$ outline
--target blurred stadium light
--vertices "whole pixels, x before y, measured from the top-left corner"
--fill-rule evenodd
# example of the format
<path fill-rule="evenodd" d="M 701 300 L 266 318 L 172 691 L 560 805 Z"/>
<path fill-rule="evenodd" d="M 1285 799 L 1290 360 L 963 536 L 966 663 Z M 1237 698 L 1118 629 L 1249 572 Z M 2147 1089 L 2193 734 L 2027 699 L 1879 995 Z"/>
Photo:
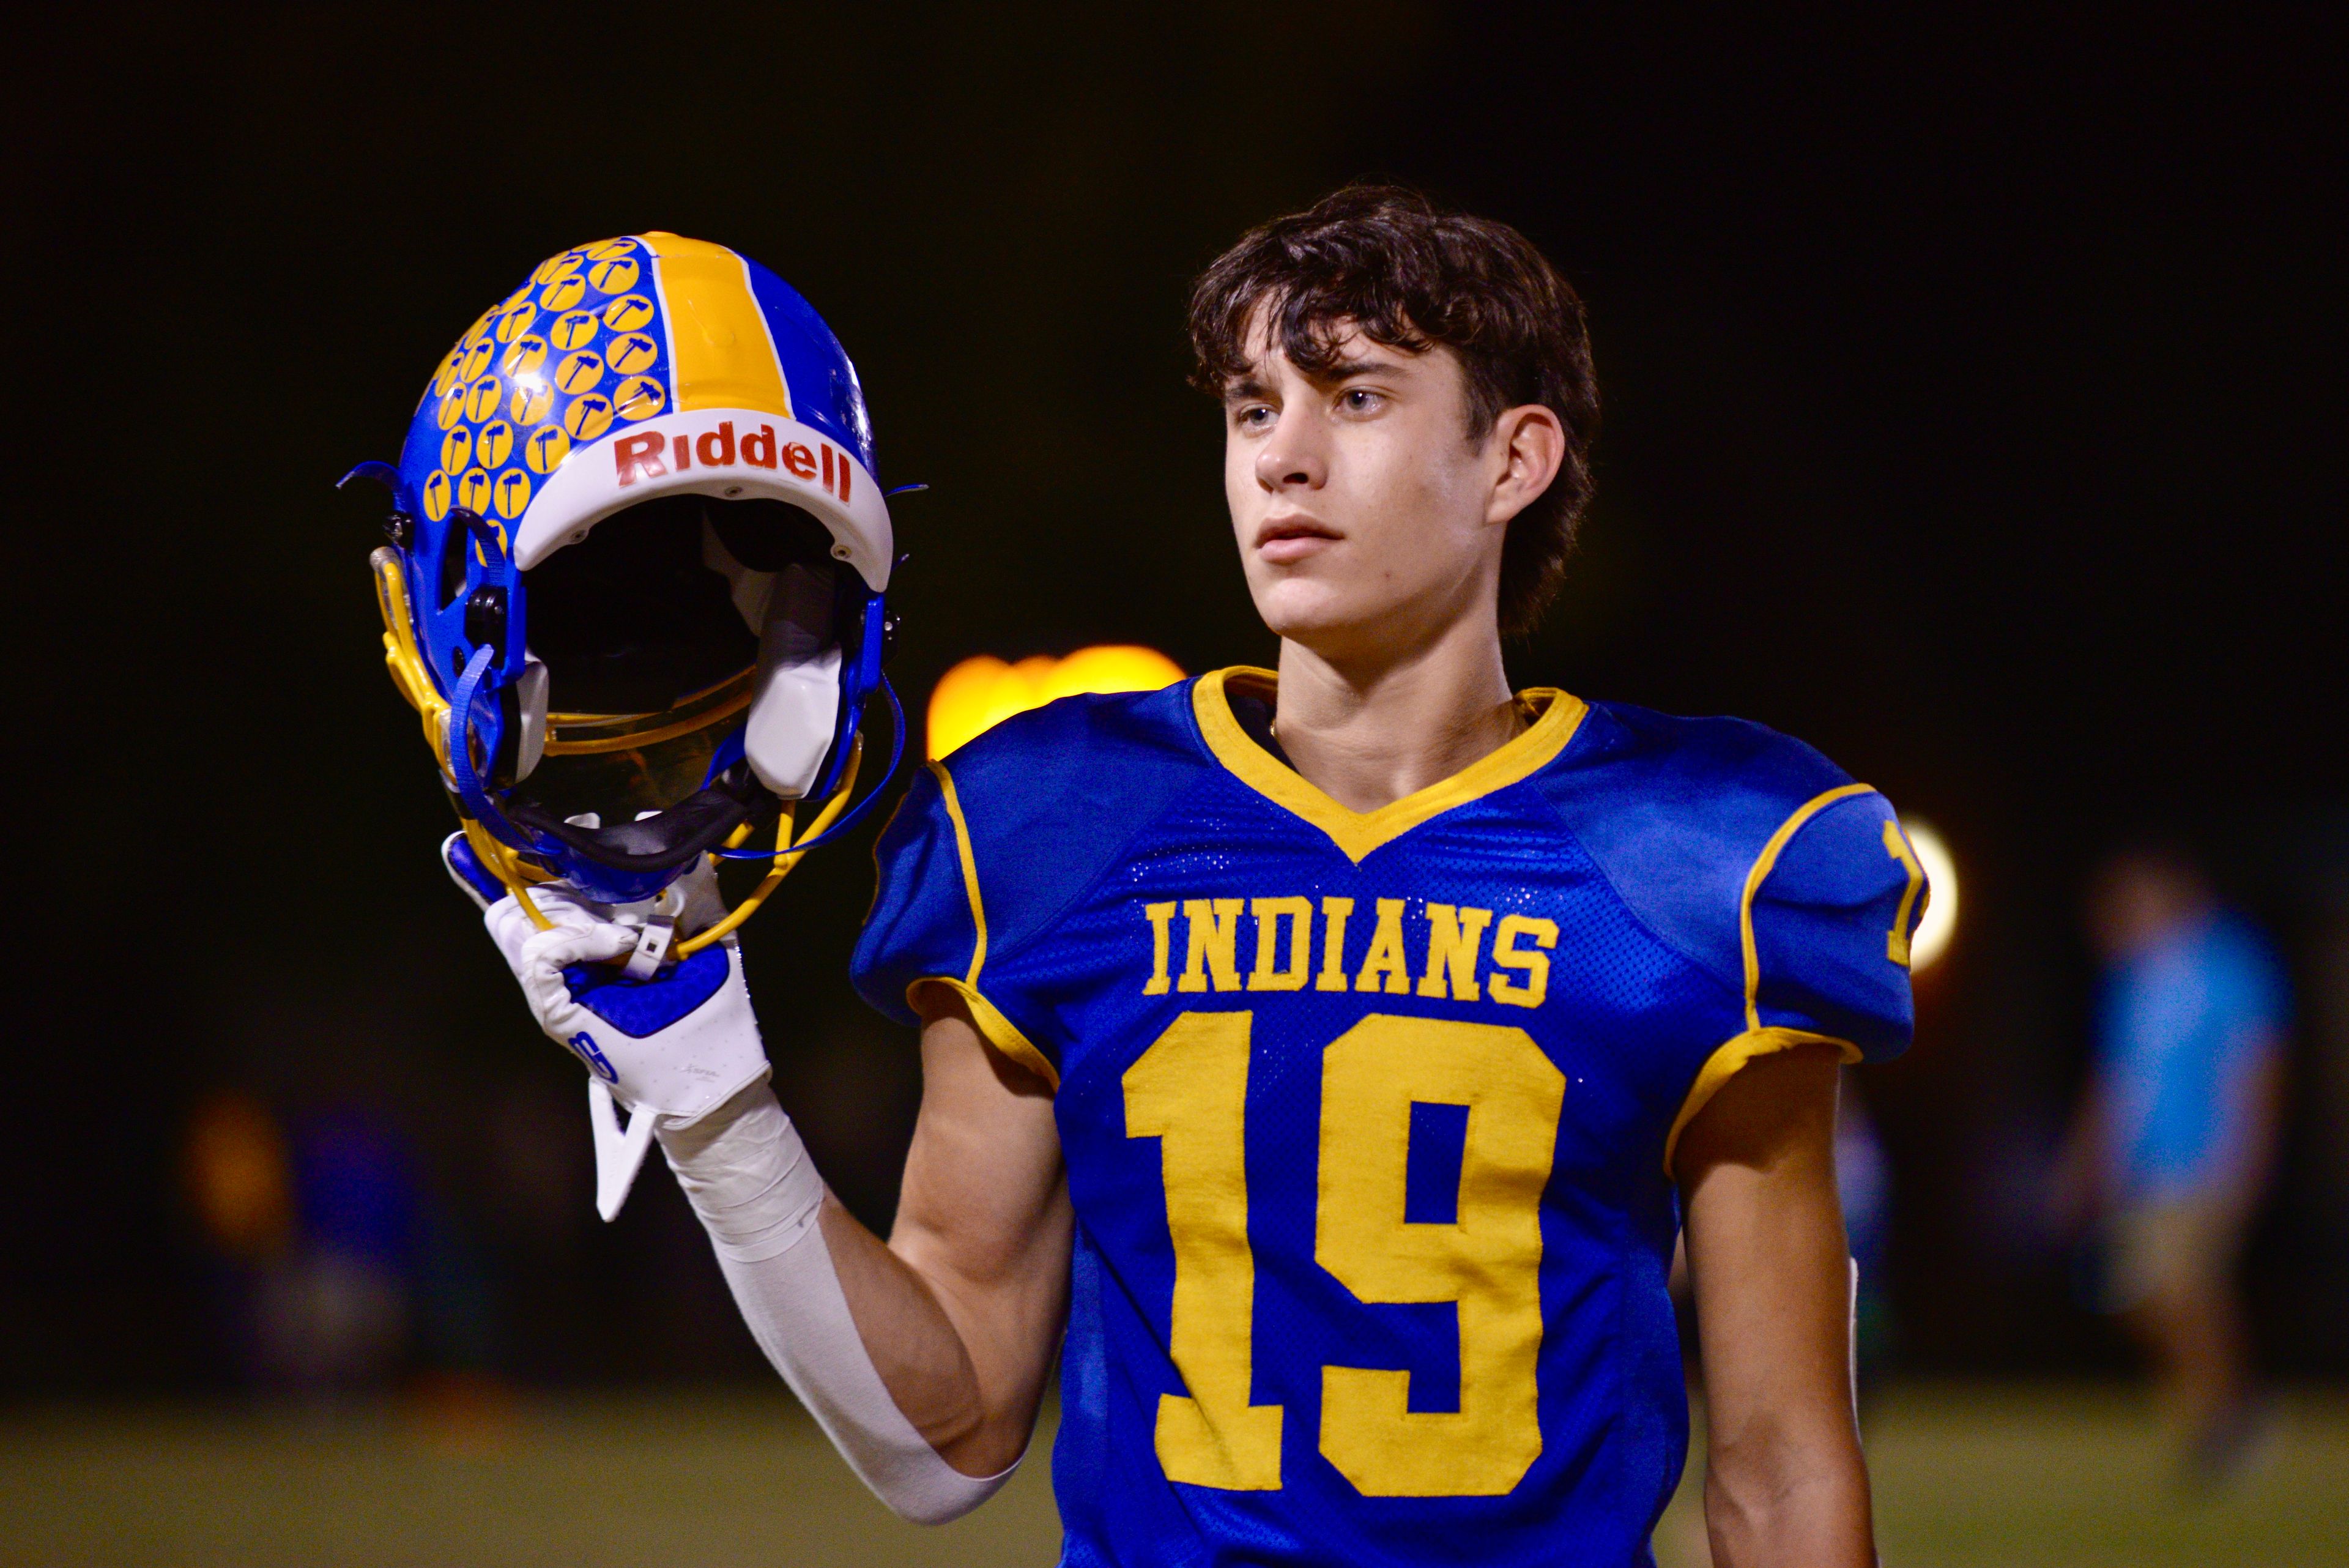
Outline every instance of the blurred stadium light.
<path fill-rule="evenodd" d="M 1952 940 L 1960 909 L 1960 886 L 1953 858 L 1944 840 L 1931 826 L 1920 819 L 1902 819 L 1901 826 L 1927 877 L 1930 892 L 1928 906 L 1911 940 L 1911 972 L 1922 972 L 1942 956 Z"/>
<path fill-rule="evenodd" d="M 1154 649 L 1129 644 L 1083 648 L 1060 659 L 1040 655 L 1011 663 L 986 654 L 965 659 L 947 671 L 932 692 L 926 718 L 927 751 L 931 757 L 942 757 L 1011 715 L 1072 694 L 1155 691 L 1184 678 L 1182 668 Z"/>

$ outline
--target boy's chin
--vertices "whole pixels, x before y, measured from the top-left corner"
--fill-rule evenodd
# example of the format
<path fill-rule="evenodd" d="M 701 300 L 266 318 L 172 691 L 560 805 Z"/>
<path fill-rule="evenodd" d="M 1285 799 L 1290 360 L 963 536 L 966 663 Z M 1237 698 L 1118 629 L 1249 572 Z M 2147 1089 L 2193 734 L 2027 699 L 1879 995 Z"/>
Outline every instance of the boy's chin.
<path fill-rule="evenodd" d="M 1388 634 L 1381 628 L 1392 622 L 1389 606 L 1364 606 L 1319 583 L 1290 581 L 1275 585 L 1255 600 L 1261 620 L 1276 636 L 1316 652 L 1335 656 L 1358 651 L 1367 645 L 1383 641 Z"/>

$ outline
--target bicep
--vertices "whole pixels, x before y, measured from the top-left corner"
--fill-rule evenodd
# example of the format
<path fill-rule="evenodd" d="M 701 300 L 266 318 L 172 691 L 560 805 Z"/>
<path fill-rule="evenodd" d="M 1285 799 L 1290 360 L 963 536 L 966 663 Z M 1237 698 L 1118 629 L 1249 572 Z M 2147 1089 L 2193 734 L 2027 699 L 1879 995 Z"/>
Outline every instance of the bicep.
<path fill-rule="evenodd" d="M 968 1344 L 984 1382 L 1005 1371 L 1020 1380 L 1042 1365 L 1064 1309 L 1071 1222 L 1050 1085 L 988 1046 L 958 1001 L 945 1001 L 926 1012 L 922 1039 L 923 1099 L 888 1248 L 928 1281 Z"/>
<path fill-rule="evenodd" d="M 1688 1126 L 1675 1164 L 1684 1195 L 1685 1242 L 1715 1447 L 1787 1438 L 1840 1441 L 1825 1428 L 1850 1431 L 1848 1254 L 1835 1184 L 1833 1152 L 1838 1062 L 1829 1047 L 1801 1047 L 1755 1060 L 1733 1077 Z"/>

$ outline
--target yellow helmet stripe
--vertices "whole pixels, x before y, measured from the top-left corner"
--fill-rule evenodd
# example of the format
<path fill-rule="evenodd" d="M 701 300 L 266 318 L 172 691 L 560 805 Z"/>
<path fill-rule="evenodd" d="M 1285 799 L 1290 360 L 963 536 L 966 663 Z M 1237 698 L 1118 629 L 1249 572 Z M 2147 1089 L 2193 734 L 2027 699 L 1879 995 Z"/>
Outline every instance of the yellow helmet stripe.
<path fill-rule="evenodd" d="M 737 407 L 792 418 L 790 395 L 767 323 L 751 293 L 745 262 L 728 248 L 661 231 L 636 236 L 651 251 L 668 340 L 674 408 L 679 410 Z"/>

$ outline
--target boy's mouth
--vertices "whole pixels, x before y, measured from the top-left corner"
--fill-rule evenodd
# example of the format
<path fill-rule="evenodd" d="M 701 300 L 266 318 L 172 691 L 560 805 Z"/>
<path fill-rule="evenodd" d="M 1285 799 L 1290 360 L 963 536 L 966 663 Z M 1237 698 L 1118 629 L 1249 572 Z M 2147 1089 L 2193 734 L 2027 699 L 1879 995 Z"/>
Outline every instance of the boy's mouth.
<path fill-rule="evenodd" d="M 1307 515 L 1293 514 L 1264 520 L 1257 528 L 1255 547 L 1260 557 L 1274 565 L 1291 564 L 1316 553 L 1343 537 L 1338 531 Z"/>

